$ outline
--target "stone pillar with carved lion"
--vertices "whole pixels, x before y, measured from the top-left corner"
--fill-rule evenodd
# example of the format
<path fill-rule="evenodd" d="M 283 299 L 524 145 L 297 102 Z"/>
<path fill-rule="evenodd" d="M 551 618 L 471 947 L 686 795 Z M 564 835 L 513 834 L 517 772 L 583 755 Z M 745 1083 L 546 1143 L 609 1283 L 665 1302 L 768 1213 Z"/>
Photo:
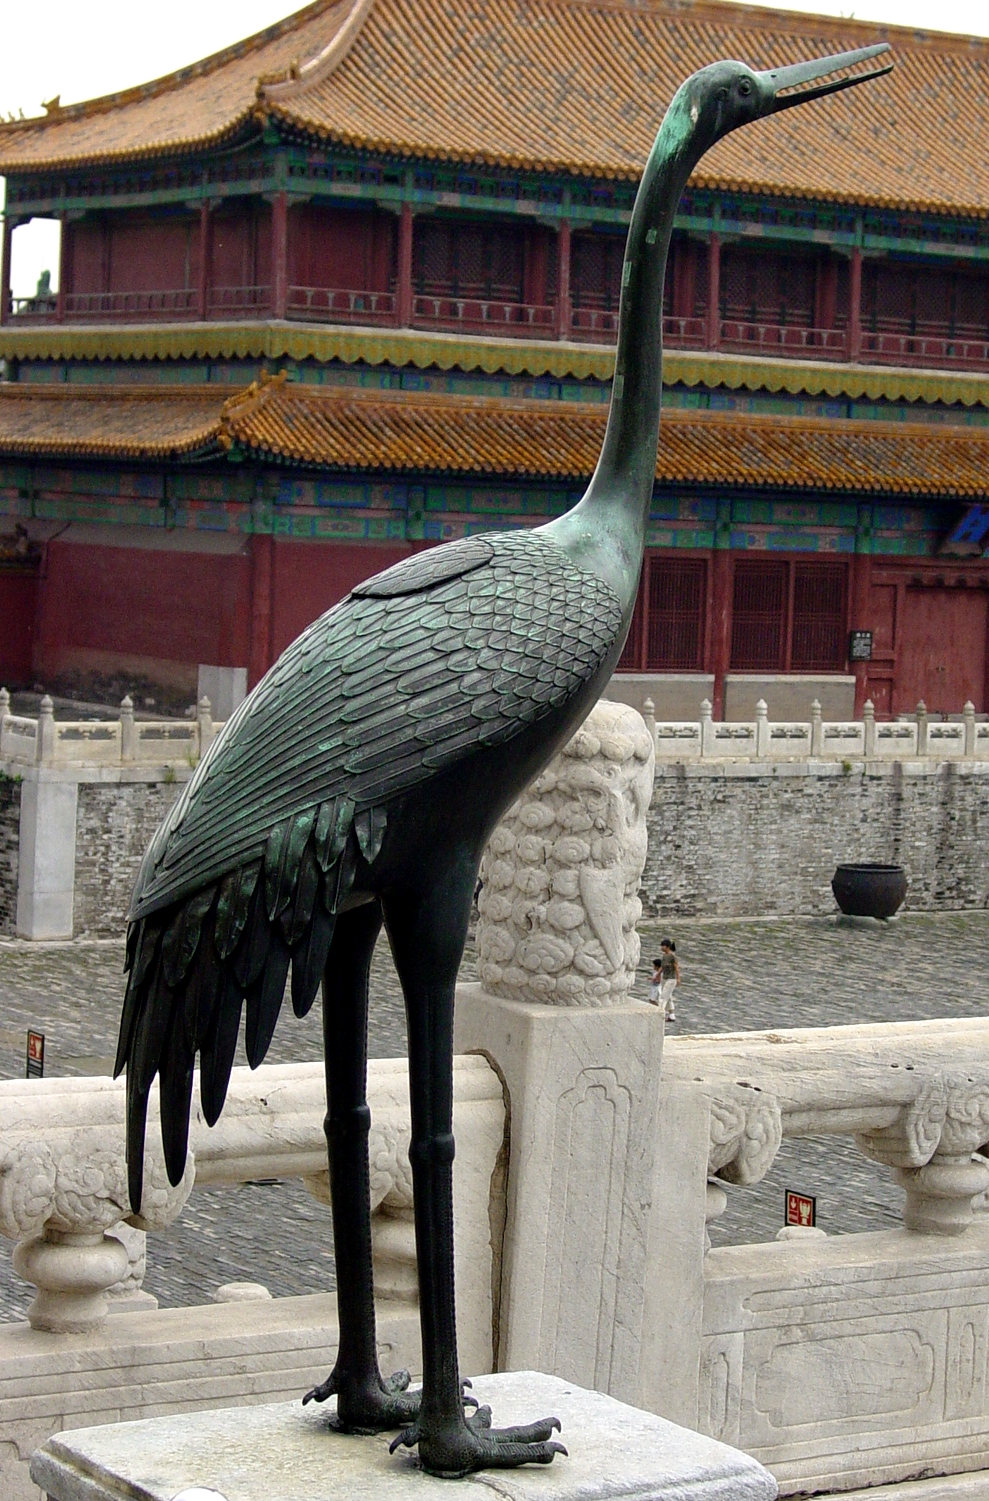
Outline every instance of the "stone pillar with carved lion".
<path fill-rule="evenodd" d="M 543 1369 L 633 1403 L 643 1397 L 640 1372 L 663 1030 L 662 1013 L 632 994 L 640 943 L 634 927 L 642 909 L 637 893 L 646 853 L 646 818 L 654 775 L 654 745 L 641 716 L 626 705 L 601 701 L 569 742 L 504 817 L 492 835 L 482 863 L 476 947 L 480 982 L 458 987 L 456 1050 L 487 1055 L 504 1080 L 509 1103 L 511 1142 L 507 1213 L 501 1255 L 498 1369 Z"/>

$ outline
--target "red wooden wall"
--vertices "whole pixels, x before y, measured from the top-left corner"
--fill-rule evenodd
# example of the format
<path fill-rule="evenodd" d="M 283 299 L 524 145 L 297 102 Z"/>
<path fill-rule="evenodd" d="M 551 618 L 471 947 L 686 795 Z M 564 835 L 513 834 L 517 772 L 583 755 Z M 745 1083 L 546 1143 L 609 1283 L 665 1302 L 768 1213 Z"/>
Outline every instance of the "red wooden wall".
<path fill-rule="evenodd" d="M 13 569 L 0 569 L 0 686 L 15 687 L 30 685 L 32 678 L 34 632 L 37 596 L 37 572 Z"/>
<path fill-rule="evenodd" d="M 387 292 L 393 288 L 396 274 L 397 240 L 397 216 L 369 209 L 329 208 L 318 205 L 301 205 L 290 209 L 288 220 L 288 282 L 293 286 L 346 290 Z"/>
<path fill-rule="evenodd" d="M 185 214 L 167 217 L 146 215 L 94 216 L 66 225 L 65 273 L 67 293 L 81 293 L 188 290 L 197 286 L 199 275 L 199 217 Z"/>

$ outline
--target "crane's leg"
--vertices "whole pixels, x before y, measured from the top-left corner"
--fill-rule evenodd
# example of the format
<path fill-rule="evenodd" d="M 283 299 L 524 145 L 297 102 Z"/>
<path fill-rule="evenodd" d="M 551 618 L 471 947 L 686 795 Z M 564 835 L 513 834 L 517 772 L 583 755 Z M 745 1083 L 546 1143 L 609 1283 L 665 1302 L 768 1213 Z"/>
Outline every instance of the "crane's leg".
<path fill-rule="evenodd" d="M 323 1024 L 328 1108 L 325 1123 L 329 1159 L 340 1337 L 336 1363 L 330 1377 L 303 1399 L 322 1401 L 336 1393 L 338 1424 L 349 1432 L 375 1432 L 399 1427 L 413 1419 L 419 1407 L 419 1395 L 406 1392 L 410 1378 L 405 1371 L 383 1380 L 378 1367 L 373 1289 L 368 1150 L 370 1115 L 366 1100 L 368 984 L 371 958 L 382 920 L 377 900 L 338 916 L 323 980 Z"/>
<path fill-rule="evenodd" d="M 456 1340 L 454 1283 L 452 1170 L 454 1153 L 452 1126 L 453 1072 L 453 1014 L 455 983 L 465 941 L 476 870 L 461 857 L 445 872 L 433 873 L 428 889 L 391 893 L 385 900 L 385 920 L 405 998 L 408 1021 L 412 1131 L 410 1151 L 413 1179 L 423 1363 L 422 1395 L 418 1418 L 391 1446 L 418 1444 L 420 1461 L 427 1472 L 452 1478 L 490 1467 L 513 1467 L 530 1462 L 548 1463 L 563 1446 L 548 1440 L 560 1423 L 554 1418 L 516 1429 L 491 1429 L 489 1408 L 468 1416 L 462 1402 Z"/>

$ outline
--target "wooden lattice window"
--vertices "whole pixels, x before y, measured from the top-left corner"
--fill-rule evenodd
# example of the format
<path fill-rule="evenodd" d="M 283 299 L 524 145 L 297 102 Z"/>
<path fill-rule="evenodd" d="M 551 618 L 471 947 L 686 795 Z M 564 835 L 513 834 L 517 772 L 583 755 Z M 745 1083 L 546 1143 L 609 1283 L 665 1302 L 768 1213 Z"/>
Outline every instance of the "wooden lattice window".
<path fill-rule="evenodd" d="M 785 669 L 786 626 L 789 566 L 785 560 L 740 560 L 735 563 L 734 578 L 731 655 L 731 668 L 738 670 L 779 672 Z"/>
<path fill-rule="evenodd" d="M 646 557 L 630 633 L 617 669 L 621 671 L 696 671 L 702 668 L 704 611 L 706 587 L 706 565 L 703 560 L 676 558 L 666 553 L 653 553 Z"/>
<path fill-rule="evenodd" d="M 841 671 L 845 661 L 846 587 L 846 569 L 843 563 L 806 562 L 794 564 L 793 600 L 790 665 L 793 671 Z"/>
<path fill-rule="evenodd" d="M 650 560 L 645 662 L 646 670 L 699 670 L 702 664 L 704 599 L 705 595 L 705 566 L 704 561 L 653 556 Z"/>
<path fill-rule="evenodd" d="M 518 303 L 523 301 L 523 263 L 524 241 L 522 233 L 516 226 L 489 226 L 425 220 L 416 227 L 414 246 L 414 279 L 417 292 L 428 295 L 489 299 Z"/>

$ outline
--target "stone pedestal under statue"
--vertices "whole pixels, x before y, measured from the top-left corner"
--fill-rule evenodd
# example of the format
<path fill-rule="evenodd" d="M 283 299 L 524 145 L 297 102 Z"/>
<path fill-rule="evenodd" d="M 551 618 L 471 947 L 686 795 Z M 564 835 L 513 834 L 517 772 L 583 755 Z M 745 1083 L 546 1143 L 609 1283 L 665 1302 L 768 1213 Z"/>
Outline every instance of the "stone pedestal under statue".
<path fill-rule="evenodd" d="M 498 1426 L 523 1422 L 554 1413 L 560 1418 L 569 1457 L 557 1456 L 551 1465 L 496 1471 L 452 1483 L 423 1474 L 411 1453 L 388 1454 L 389 1435 L 358 1437 L 334 1431 L 331 1409 L 303 1408 L 299 1402 L 211 1410 L 53 1435 L 32 1459 L 31 1476 L 52 1501 L 173 1501 L 187 1491 L 209 1491 L 225 1501 L 488 1501 L 494 1492 L 505 1501 L 622 1501 L 774 1501 L 778 1487 L 770 1474 L 752 1458 L 722 1444 L 603 1395 L 541 1373 L 506 1373 L 477 1379 L 474 1389 L 480 1401 L 490 1403 Z"/>

